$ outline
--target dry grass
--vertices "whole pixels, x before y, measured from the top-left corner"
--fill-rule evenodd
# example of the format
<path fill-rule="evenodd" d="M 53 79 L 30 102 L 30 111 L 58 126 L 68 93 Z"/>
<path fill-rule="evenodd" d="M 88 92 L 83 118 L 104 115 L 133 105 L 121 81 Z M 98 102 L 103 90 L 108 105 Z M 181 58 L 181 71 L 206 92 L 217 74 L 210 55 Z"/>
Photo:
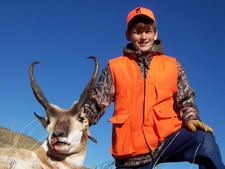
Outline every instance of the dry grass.
<path fill-rule="evenodd" d="M 30 150 L 34 150 L 40 146 L 41 146 L 42 143 L 31 137 L 21 133 L 14 132 L 6 128 L 0 126 L 0 147 L 8 147 L 21 148 Z"/>

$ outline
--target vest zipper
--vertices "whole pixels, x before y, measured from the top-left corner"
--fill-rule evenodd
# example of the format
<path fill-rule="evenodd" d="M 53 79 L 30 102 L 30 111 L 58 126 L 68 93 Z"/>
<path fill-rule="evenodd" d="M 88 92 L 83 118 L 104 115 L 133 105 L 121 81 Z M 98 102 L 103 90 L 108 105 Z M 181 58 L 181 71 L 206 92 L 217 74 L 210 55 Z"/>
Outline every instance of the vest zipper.
<path fill-rule="evenodd" d="M 142 131 L 145 141 L 146 144 L 149 150 L 150 153 L 152 151 L 148 143 L 144 130 L 145 115 L 145 111 L 146 97 L 146 85 L 147 71 L 149 70 L 148 61 L 147 63 L 146 58 L 143 58 L 144 72 L 143 71 L 144 79 L 144 93 L 143 108 L 143 117 L 142 121 L 143 123 L 142 127 Z"/>

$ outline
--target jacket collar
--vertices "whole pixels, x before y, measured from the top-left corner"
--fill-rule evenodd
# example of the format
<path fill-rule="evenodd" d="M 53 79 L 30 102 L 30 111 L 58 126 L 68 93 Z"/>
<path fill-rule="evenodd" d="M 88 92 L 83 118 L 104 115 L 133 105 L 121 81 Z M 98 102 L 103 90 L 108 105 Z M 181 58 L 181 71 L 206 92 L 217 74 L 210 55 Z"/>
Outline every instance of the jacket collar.
<path fill-rule="evenodd" d="M 124 47 L 123 52 L 124 56 L 128 56 L 134 58 L 134 59 L 138 59 L 139 57 L 143 57 L 141 53 L 142 52 L 134 48 L 132 44 L 130 43 L 128 44 Z M 151 57 L 155 55 L 164 54 L 164 50 L 163 49 L 161 39 L 160 41 L 159 39 L 155 41 L 152 49 L 147 56 L 147 57 Z"/>

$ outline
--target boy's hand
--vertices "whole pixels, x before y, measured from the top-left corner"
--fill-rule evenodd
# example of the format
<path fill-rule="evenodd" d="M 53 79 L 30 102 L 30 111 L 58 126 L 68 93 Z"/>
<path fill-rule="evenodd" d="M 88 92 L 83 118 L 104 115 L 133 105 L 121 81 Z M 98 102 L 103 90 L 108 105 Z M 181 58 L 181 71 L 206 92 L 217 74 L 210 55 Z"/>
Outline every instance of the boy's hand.
<path fill-rule="evenodd" d="M 198 120 L 190 120 L 187 125 L 187 128 L 192 131 L 196 131 L 196 129 L 200 129 L 211 133 L 214 134 L 213 129 L 204 123 Z"/>

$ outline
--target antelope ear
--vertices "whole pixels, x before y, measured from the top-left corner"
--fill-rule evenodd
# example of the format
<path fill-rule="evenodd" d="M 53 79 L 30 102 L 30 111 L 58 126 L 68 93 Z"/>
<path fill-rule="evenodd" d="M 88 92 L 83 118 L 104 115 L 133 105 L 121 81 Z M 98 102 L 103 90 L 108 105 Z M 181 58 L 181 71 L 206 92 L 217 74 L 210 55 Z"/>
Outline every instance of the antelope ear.
<path fill-rule="evenodd" d="M 42 126 L 46 129 L 46 128 L 48 124 L 47 120 L 45 120 L 47 119 L 36 114 L 36 112 L 34 112 L 35 117 L 41 122 Z"/>
<path fill-rule="evenodd" d="M 87 134 L 89 139 L 95 143 L 97 143 L 97 140 L 90 135 L 90 131 L 88 129 Z"/>
<path fill-rule="evenodd" d="M 97 143 L 97 140 L 91 136 L 89 128 L 88 119 L 85 114 L 81 114 L 83 115 L 83 121 L 82 119 L 83 126 L 83 130 L 87 135 L 89 139 L 95 143 Z"/>

